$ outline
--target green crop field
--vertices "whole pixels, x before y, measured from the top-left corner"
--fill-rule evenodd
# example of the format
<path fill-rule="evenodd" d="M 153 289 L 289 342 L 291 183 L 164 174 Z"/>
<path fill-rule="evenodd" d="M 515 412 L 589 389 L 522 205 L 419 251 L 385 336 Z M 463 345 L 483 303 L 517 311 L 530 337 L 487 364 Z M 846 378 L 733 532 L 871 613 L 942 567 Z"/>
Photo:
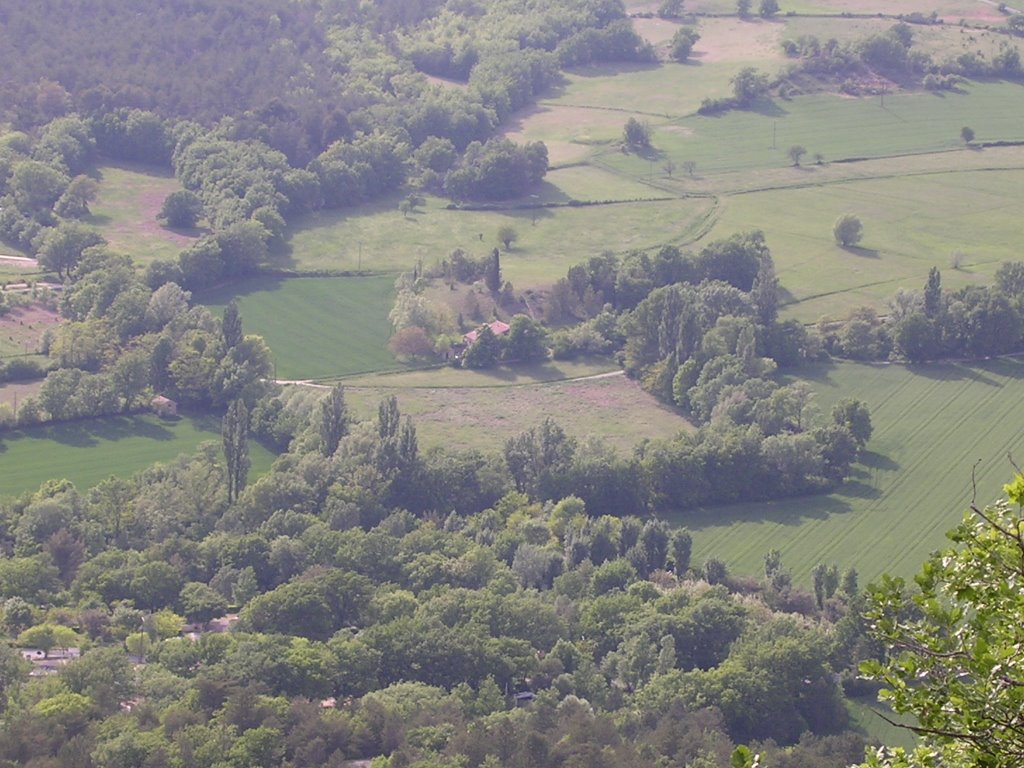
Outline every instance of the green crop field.
<path fill-rule="evenodd" d="M 293 278 L 257 277 L 204 294 L 198 299 L 219 315 L 232 297 L 237 298 L 246 332 L 263 336 L 271 350 L 276 369 L 276 377 L 282 379 L 312 379 L 402 367 L 386 348 L 391 328 L 387 317 L 393 303 L 394 276 L 370 276 L 335 278 Z"/>
<path fill-rule="evenodd" d="M 90 206 L 91 214 L 85 221 L 97 228 L 108 241 L 113 250 L 130 255 L 137 263 L 145 264 L 156 259 L 175 259 L 179 253 L 195 240 L 199 232 L 183 232 L 164 228 L 156 218 L 166 197 L 171 193 L 181 189 L 180 183 L 167 171 L 137 165 L 102 165 L 96 171 L 95 175 L 99 183 L 98 197 Z"/>
<path fill-rule="evenodd" d="M 930 552 L 947 543 L 943 534 L 957 523 L 972 500 L 972 469 L 977 461 L 977 501 L 981 506 L 996 498 L 1015 470 L 1006 455 L 1024 456 L 1024 437 L 1019 416 L 1024 389 L 1024 360 L 997 359 L 975 365 L 941 364 L 912 366 L 837 363 L 808 370 L 821 412 L 826 414 L 837 399 L 850 396 L 862 399 L 871 409 L 875 430 L 860 465 L 845 485 L 832 494 L 716 508 L 676 515 L 673 520 L 694 530 L 694 557 L 697 564 L 711 556 L 720 557 L 737 573 L 758 574 L 763 567 L 763 555 L 770 549 L 779 549 L 796 582 L 807 585 L 811 568 L 818 562 L 857 567 L 863 585 L 884 571 L 905 576 L 915 572 Z"/>
<path fill-rule="evenodd" d="M 163 420 L 151 415 L 95 419 L 0 433 L 0 496 L 13 495 L 36 489 L 43 482 L 54 477 L 70 479 L 81 491 L 89 488 L 112 474 L 127 477 L 157 462 L 166 462 L 183 453 L 192 452 L 204 440 L 220 441 L 220 423 L 217 417 L 185 417 L 174 420 Z M 266 472 L 274 460 L 273 454 L 253 441 L 250 445 L 251 468 L 250 478 Z"/>

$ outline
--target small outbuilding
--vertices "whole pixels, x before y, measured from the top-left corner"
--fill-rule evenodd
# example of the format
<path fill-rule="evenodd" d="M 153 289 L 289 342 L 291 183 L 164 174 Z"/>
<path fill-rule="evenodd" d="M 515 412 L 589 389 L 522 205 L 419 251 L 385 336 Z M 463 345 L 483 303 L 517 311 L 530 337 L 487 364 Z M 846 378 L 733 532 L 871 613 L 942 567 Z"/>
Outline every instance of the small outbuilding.
<path fill-rule="evenodd" d="M 176 401 L 161 395 L 157 395 L 151 400 L 150 405 L 151 409 L 161 418 L 172 418 L 177 416 L 177 405 Z"/>

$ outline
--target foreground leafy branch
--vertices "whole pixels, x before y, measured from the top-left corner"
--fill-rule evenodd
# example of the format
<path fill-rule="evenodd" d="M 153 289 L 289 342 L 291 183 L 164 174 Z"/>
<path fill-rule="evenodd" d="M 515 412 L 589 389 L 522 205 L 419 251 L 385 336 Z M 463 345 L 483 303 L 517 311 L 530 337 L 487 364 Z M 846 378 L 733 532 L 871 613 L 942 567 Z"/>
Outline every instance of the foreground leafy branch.
<path fill-rule="evenodd" d="M 907 726 L 923 737 L 923 746 L 912 752 L 883 749 L 868 756 L 866 765 L 896 768 L 926 766 L 983 766 L 987 768 L 1009 768 L 1024 764 L 1024 631 L 1024 523 L 1021 512 L 1024 501 L 1024 476 L 1019 475 L 1004 488 L 1008 498 L 982 509 L 973 503 L 960 525 L 948 534 L 954 546 L 932 555 L 915 578 L 918 590 L 912 592 L 903 579 L 886 576 L 871 589 L 867 616 L 872 634 L 886 645 L 889 654 L 884 661 L 863 663 L 862 673 L 887 685 L 879 695 L 898 713 L 914 715 L 919 725 Z"/>

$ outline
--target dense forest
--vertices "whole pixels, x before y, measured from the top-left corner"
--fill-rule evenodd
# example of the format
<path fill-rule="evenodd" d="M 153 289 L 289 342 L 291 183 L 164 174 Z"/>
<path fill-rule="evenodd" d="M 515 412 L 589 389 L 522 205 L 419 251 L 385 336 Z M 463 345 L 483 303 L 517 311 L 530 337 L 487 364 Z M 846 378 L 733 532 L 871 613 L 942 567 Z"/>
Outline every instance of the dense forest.
<path fill-rule="evenodd" d="M 0 379 L 46 378 L 16 413 L 0 406 L 0 430 L 134 412 L 158 394 L 223 417 L 222 438 L 191 455 L 83 490 L 60 478 L 0 504 L 0 731 L 0 766 L 108 768 L 220 768 L 332 766 L 370 759 L 374 768 L 489 768 L 843 766 L 864 758 L 866 738 L 851 728 L 846 696 L 877 692 L 857 671 L 889 662 L 855 570 L 821 561 L 810 574 L 791 574 L 773 549 L 759 578 L 736 577 L 714 553 L 695 563 L 687 523 L 694 508 L 820 492 L 844 482 L 873 432 L 867 406 L 849 398 L 816 415 L 807 385 L 779 375 L 826 356 L 916 360 L 1020 350 L 1024 333 L 1024 265 L 1001 266 L 994 286 L 943 293 L 937 269 L 920 292 L 898 292 L 886 319 L 862 310 L 844 322 L 813 328 L 779 318 L 778 279 L 762 232 L 744 232 L 686 253 L 675 247 L 594 256 L 572 268 L 543 296 L 542 319 L 517 315 L 501 339 L 484 327 L 456 362 L 471 367 L 594 354 L 613 355 L 645 389 L 690 418 L 694 429 L 620 453 L 598 440 L 573 438 L 552 418 L 540 420 L 488 453 L 452 445 L 421 450 L 414 422 L 388 397 L 374 419 L 353 419 L 343 389 L 277 387 L 265 341 L 249 333 L 234 302 L 220 318 L 192 302 L 192 292 L 259 271 L 296 216 L 323 208 L 345 208 L 392 193 L 446 195 L 455 206 L 521 198 L 546 175 L 549 156 L 543 142 L 517 144 L 495 135 L 505 118 L 558 83 L 563 67 L 599 61 L 651 61 L 654 51 L 634 32 L 620 0 L 155 1 L 142 10 L 123 0 L 6 3 L 0 14 L 0 239 L 37 257 L 64 289 L 31 295 L 59 310 L 63 322 L 44 339 L 44 361 L 0 364 Z M 169 196 L 160 215 L 171 228 L 208 227 L 179 257 L 139 268 L 83 222 L 97 191 L 89 169 L 108 159 L 171 168 L 184 189 Z M 462 337 L 425 298 L 429 280 L 483 284 L 493 297 L 507 293 L 497 250 L 479 259 L 460 251 L 398 279 L 394 334 L 432 354 Z M 863 63 L 926 74 L 901 26 L 847 49 L 800 38 L 785 47 L 804 72 L 845 70 Z M 280 454 L 269 473 L 249 478 L 249 441 L 260 440 Z M 888 606 L 898 616 L 922 614 L 896 586 Z M 1019 71 L 1011 57 L 989 65 Z"/>

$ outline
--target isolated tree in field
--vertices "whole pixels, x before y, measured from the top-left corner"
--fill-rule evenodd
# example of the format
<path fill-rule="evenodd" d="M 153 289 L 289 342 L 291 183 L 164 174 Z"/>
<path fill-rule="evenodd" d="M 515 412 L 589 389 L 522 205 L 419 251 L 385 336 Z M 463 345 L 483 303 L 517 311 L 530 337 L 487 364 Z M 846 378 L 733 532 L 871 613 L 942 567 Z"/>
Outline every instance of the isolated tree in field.
<path fill-rule="evenodd" d="M 966 145 L 970 145 L 975 137 L 975 133 L 973 129 L 968 126 L 964 126 L 961 130 L 960 134 L 961 138 Z"/>
<path fill-rule="evenodd" d="M 626 123 L 623 130 L 623 135 L 625 143 L 629 146 L 643 148 L 649 147 L 651 143 L 651 130 L 649 124 L 640 121 L 632 116 Z"/>
<path fill-rule="evenodd" d="M 239 398 L 231 402 L 223 419 L 222 426 L 222 441 L 227 470 L 228 492 L 228 502 L 232 503 L 237 500 L 246 483 L 250 463 L 248 443 L 249 423 L 249 414 L 244 402 Z"/>
<path fill-rule="evenodd" d="M 503 245 L 505 250 L 508 251 L 511 249 L 512 243 L 518 239 L 518 234 L 515 228 L 510 225 L 502 225 L 498 230 L 497 239 Z"/>
<path fill-rule="evenodd" d="M 765 95 L 769 88 L 769 80 L 767 75 L 759 72 L 753 67 L 744 67 L 731 80 L 736 101 L 742 106 L 746 106 L 752 101 Z"/>
<path fill-rule="evenodd" d="M 667 176 L 672 177 L 676 167 L 675 163 L 669 159 L 663 163 L 662 167 L 665 172 Z"/>
<path fill-rule="evenodd" d="M 932 555 L 915 578 L 913 589 L 902 578 L 886 576 L 869 588 L 865 616 L 871 637 L 884 644 L 888 652 L 883 660 L 862 663 L 861 673 L 885 685 L 881 695 L 897 713 L 913 715 L 914 726 L 906 726 L 922 738 L 924 751 L 908 754 L 896 749 L 872 754 L 866 765 L 917 768 L 925 766 L 1016 768 L 1024 763 L 1024 727 L 1020 724 L 1024 705 L 1024 681 L 1021 677 L 1024 637 L 1024 595 L 1018 585 L 1024 569 L 1024 476 L 1019 475 L 1003 489 L 1009 498 L 982 509 L 972 503 L 961 524 L 947 535 L 953 545 Z M 924 759 L 925 749 L 934 759 Z"/>
<path fill-rule="evenodd" d="M 684 170 L 691 178 L 694 176 L 697 166 L 696 161 L 690 160 L 685 160 L 682 165 Z"/>
<path fill-rule="evenodd" d="M 157 217 L 165 222 L 169 227 L 186 229 L 195 227 L 198 221 L 203 216 L 203 202 L 194 192 L 187 190 L 180 190 L 167 195 Z"/>
<path fill-rule="evenodd" d="M 793 166 L 800 167 L 800 160 L 807 152 L 806 148 L 800 145 L 792 145 L 789 149 L 787 153 L 792 162 Z"/>
<path fill-rule="evenodd" d="M 863 227 L 859 218 L 852 214 L 844 214 L 838 218 L 834 225 L 833 231 L 836 241 L 842 246 L 847 247 L 855 245 L 861 240 L 863 232 Z"/>
<path fill-rule="evenodd" d="M 736 7 L 738 16 L 741 18 L 747 18 L 750 14 L 752 4 L 752 0 L 737 0 Z"/>
<path fill-rule="evenodd" d="M 319 441 L 321 454 L 330 458 L 336 451 L 342 438 L 347 434 L 349 421 L 343 386 L 337 383 L 320 403 L 320 416 Z"/>
<path fill-rule="evenodd" d="M 779 12 L 780 8 L 777 0 L 761 0 L 759 8 L 759 15 L 763 18 L 771 18 Z"/>
<path fill-rule="evenodd" d="M 670 54 L 674 60 L 681 62 L 686 61 L 689 57 L 696 42 L 700 39 L 700 35 L 693 28 L 687 27 L 682 27 L 676 31 L 671 40 L 669 46 Z"/>

